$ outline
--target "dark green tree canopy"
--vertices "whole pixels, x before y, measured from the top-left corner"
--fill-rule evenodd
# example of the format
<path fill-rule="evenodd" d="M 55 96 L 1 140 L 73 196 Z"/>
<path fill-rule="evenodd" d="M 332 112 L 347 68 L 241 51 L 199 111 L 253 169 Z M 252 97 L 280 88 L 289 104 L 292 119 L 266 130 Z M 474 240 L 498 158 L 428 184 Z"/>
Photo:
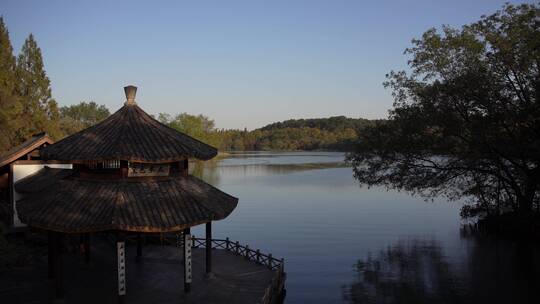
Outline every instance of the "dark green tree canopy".
<path fill-rule="evenodd" d="M 259 129 L 263 131 L 271 130 L 289 128 L 315 128 L 332 132 L 347 129 L 359 130 L 368 125 L 372 123 L 372 121 L 367 119 L 357 118 L 350 118 L 343 116 L 333 116 L 335 117 L 323 118 L 301 119 L 292 119 L 280 122 L 273 123 L 263 127 Z"/>
<path fill-rule="evenodd" d="M 106 118 L 111 113 L 104 105 L 98 105 L 94 102 L 82 102 L 77 105 L 66 106 L 59 109 L 56 101 L 52 98 L 50 81 L 45 71 L 42 54 L 32 34 L 27 38 L 17 58 L 14 56 L 8 30 L 3 19 L 0 15 L 0 154 L 30 138 L 33 134 L 45 131 L 56 140 L 88 127 Z"/>
<path fill-rule="evenodd" d="M 16 80 L 16 60 L 13 54 L 13 48 L 9 37 L 9 33 L 6 25 L 5 25 L 3 17 L 0 16 L 0 88 L 4 91 L 6 91 L 11 94 L 15 88 Z"/>
<path fill-rule="evenodd" d="M 217 130 L 213 120 L 203 115 L 192 115 L 184 113 L 173 116 L 161 112 L 158 116 L 159 121 L 167 125 L 215 147 L 222 151 L 289 150 L 314 150 L 318 149 L 335 150 L 349 150 L 364 126 L 372 122 L 365 119 L 356 119 L 341 117 L 290 120 L 271 124 L 259 129 L 250 131 L 246 130 Z"/>
<path fill-rule="evenodd" d="M 26 40 L 18 57 L 17 62 L 17 92 L 21 99 L 23 109 L 21 118 L 24 122 L 18 132 L 18 136 L 23 140 L 29 137 L 33 134 L 45 131 L 54 138 L 61 137 L 59 125 L 59 111 L 56 101 L 52 98 L 50 85 L 50 81 L 45 71 L 41 50 L 31 33 Z"/>
<path fill-rule="evenodd" d="M 529 215 L 539 203 L 540 175 L 540 10 L 538 5 L 526 4 L 515 6 L 508 4 L 491 16 L 484 16 L 477 22 L 458 29 L 444 26 L 441 31 L 430 29 L 419 39 L 415 39 L 405 53 L 411 56 L 410 71 L 390 72 L 385 86 L 392 89 L 395 102 L 388 121 L 366 129 L 355 153 L 349 155 L 348 159 L 354 166 L 355 177 L 363 184 L 384 186 L 406 190 L 429 197 L 444 194 L 451 198 L 469 197 L 471 203 L 463 208 L 462 215 L 469 216 L 519 210 Z"/>
<path fill-rule="evenodd" d="M 60 123 L 63 135 L 70 135 L 95 124 L 105 119 L 110 115 L 110 111 L 103 105 L 99 105 L 92 101 L 88 102 L 80 102 L 79 104 L 60 107 L 60 113 L 61 119 Z"/>
<path fill-rule="evenodd" d="M 7 28 L 2 17 L 0 17 L 0 151 L 8 150 L 13 145 L 17 143 L 14 135 L 16 130 L 21 126 L 16 118 L 20 115 L 21 107 L 20 101 L 15 94 L 16 76 L 16 60 L 13 54 L 13 49 L 10 41 L 8 29 Z"/>
<path fill-rule="evenodd" d="M 220 144 L 220 139 L 215 129 L 215 124 L 213 120 L 208 117 L 201 114 L 197 115 L 193 115 L 186 113 L 180 113 L 173 117 L 169 114 L 161 113 L 157 116 L 159 121 L 171 127 L 194 138 L 217 148 Z"/>

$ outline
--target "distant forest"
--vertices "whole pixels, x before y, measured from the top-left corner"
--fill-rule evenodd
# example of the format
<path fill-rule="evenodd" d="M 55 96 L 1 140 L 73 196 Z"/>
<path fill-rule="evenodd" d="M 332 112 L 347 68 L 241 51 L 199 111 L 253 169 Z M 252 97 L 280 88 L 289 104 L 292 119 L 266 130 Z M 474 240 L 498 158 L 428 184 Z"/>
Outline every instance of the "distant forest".
<path fill-rule="evenodd" d="M 225 131 L 233 136 L 230 137 L 224 136 L 224 142 L 222 146 L 223 150 L 329 150 L 350 151 L 357 140 L 361 130 L 373 122 L 366 119 L 355 119 L 342 116 L 337 117 L 310 119 L 294 119 L 270 124 L 262 128 L 243 134 L 237 132 Z"/>
<path fill-rule="evenodd" d="M 363 128 L 374 123 L 372 120 L 348 118 L 344 116 L 339 116 L 327 118 L 307 119 L 294 119 L 270 124 L 261 128 L 250 131 L 246 130 L 237 130 L 215 129 L 214 121 L 207 117 L 202 115 L 195 116 L 184 113 L 172 117 L 168 114 L 161 113 L 158 118 L 161 122 L 202 141 L 212 145 L 223 151 L 270 150 L 330 150 L 347 151 L 351 150 Z"/>
<path fill-rule="evenodd" d="M 230 130 L 222 131 L 222 141 L 219 147 L 223 150 L 327 150 L 350 151 L 357 140 L 362 129 L 374 122 L 360 118 L 356 119 L 343 116 L 335 116 L 337 117 L 309 119 L 294 119 L 273 123 L 256 130 L 246 132 Z"/>

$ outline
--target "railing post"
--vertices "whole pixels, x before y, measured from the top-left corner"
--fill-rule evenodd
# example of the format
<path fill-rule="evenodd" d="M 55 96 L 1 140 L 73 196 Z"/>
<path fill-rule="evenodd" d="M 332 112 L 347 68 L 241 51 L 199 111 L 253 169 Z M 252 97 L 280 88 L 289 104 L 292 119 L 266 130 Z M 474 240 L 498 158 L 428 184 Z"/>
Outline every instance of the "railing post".
<path fill-rule="evenodd" d="M 235 245 L 236 246 L 235 250 L 238 255 L 239 253 L 239 245 L 240 247 L 239 242 L 238 240 Z"/>
<path fill-rule="evenodd" d="M 205 239 L 206 245 L 206 252 L 205 250 L 206 256 L 206 272 L 207 274 L 211 273 L 212 269 L 212 226 L 211 221 L 206 223 L 206 241 Z"/>
<path fill-rule="evenodd" d="M 228 237 L 226 239 L 226 250 L 229 250 L 230 245 L 230 241 Z"/>
<path fill-rule="evenodd" d="M 272 264 L 273 258 L 271 253 L 269 254 L 268 255 L 268 266 L 271 271 L 272 269 Z"/>
<path fill-rule="evenodd" d="M 258 248 L 256 251 L 256 262 L 259 263 L 260 263 L 260 251 Z"/>
<path fill-rule="evenodd" d="M 245 248 L 245 256 L 249 261 L 249 245 L 246 245 Z"/>

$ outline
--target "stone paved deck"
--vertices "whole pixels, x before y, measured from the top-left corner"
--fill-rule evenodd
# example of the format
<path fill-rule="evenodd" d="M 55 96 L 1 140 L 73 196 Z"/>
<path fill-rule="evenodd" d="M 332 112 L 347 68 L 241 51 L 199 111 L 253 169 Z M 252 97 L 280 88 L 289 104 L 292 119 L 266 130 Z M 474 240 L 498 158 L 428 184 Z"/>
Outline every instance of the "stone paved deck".
<path fill-rule="evenodd" d="M 125 304 L 149 303 L 257 303 L 263 295 L 266 287 L 270 285 L 274 273 L 264 266 L 256 264 L 225 250 L 213 249 L 213 262 L 214 278 L 205 277 L 205 256 L 204 249 L 193 249 L 193 280 L 191 293 L 185 294 L 183 290 L 183 267 L 181 249 L 173 247 L 144 246 L 142 263 L 135 263 L 135 246 L 127 246 L 127 294 L 125 298 Z M 102 242 L 93 245 L 90 264 L 85 264 L 83 256 L 74 254 L 64 254 L 64 278 L 65 296 L 64 303 L 90 303 L 94 304 L 117 303 L 115 245 L 110 242 Z M 0 303 L 49 303 L 53 292 L 52 281 L 47 279 L 47 269 L 46 264 L 11 271 L 0 275 Z"/>

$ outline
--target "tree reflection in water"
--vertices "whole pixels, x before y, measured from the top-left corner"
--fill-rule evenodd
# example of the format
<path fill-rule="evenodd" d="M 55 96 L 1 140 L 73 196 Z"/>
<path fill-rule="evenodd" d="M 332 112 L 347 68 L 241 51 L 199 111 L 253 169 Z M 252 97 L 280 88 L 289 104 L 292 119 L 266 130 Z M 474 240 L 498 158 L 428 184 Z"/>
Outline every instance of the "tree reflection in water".
<path fill-rule="evenodd" d="M 471 235 L 463 235 L 461 252 L 456 259 L 452 258 L 455 263 L 451 263 L 438 242 L 433 240 L 414 239 L 402 241 L 381 251 L 374 257 L 370 254 L 366 259 L 360 260 L 353 266 L 357 275 L 357 281 L 343 288 L 344 300 L 350 303 L 540 303 L 538 287 L 538 277 L 540 270 L 539 247 L 532 245 L 531 241 L 512 242 Z"/>
<path fill-rule="evenodd" d="M 206 182 L 213 185 L 218 185 L 220 180 L 219 173 L 216 169 L 217 168 L 218 160 L 213 159 L 206 161 L 198 161 L 198 160 L 190 162 L 189 166 L 190 174 L 205 181 Z"/>
<path fill-rule="evenodd" d="M 347 167 L 348 165 L 343 162 L 311 163 L 281 164 L 246 164 L 224 165 L 220 164 L 220 159 L 216 160 L 214 159 L 207 161 L 196 161 L 190 162 L 190 174 L 203 180 L 213 185 L 218 185 L 221 176 L 233 177 L 246 177 L 280 175 L 311 170 L 315 170 Z"/>

